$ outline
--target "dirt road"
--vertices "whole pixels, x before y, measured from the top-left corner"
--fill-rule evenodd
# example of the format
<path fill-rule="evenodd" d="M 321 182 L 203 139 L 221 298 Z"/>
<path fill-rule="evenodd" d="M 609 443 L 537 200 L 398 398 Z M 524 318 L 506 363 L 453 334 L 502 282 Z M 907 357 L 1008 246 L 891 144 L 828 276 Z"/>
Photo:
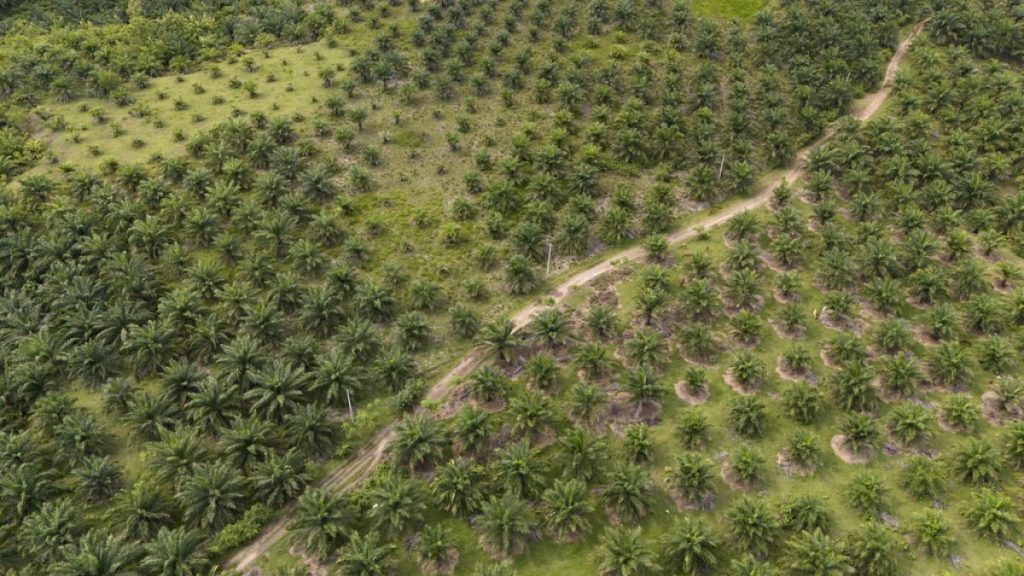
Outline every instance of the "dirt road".
<path fill-rule="evenodd" d="M 803 176 L 805 162 L 810 152 L 828 140 L 834 134 L 830 128 L 814 143 L 799 151 L 791 167 L 785 172 L 762 183 L 755 196 L 726 206 L 672 233 L 668 238 L 669 244 L 676 244 L 692 238 L 702 231 L 720 225 L 739 213 L 762 206 L 770 200 L 774 189 L 784 182 L 791 183 Z M 562 301 L 574 288 L 586 285 L 598 277 L 612 270 L 620 263 L 642 259 L 645 253 L 642 247 L 637 246 L 611 254 L 592 266 L 575 274 L 516 313 L 511 319 L 517 329 L 522 328 L 537 311 Z M 396 423 L 392 423 L 384 428 L 346 463 L 328 475 L 321 483 L 321 487 L 340 491 L 356 487 L 385 456 L 387 447 L 394 435 Z M 910 35 L 900 43 L 888 64 L 881 87 L 877 91 L 863 97 L 852 115 L 861 120 L 868 120 L 880 109 L 890 94 L 893 81 L 912 41 L 923 30 L 924 22 L 915 27 Z M 228 564 L 244 574 L 268 549 L 285 536 L 289 521 L 287 512 L 281 519 L 271 524 L 259 538 L 240 550 L 230 558 Z M 426 400 L 438 402 L 448 397 L 454 384 L 485 360 L 485 352 L 479 348 L 470 352 L 450 371 L 434 384 L 425 396 Z"/>

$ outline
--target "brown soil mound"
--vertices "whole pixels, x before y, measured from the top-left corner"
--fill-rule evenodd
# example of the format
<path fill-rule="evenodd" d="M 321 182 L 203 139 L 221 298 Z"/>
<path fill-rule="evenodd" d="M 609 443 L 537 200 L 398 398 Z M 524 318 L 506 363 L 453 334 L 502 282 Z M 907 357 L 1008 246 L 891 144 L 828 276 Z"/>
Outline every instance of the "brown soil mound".
<path fill-rule="evenodd" d="M 830 444 L 833 451 L 844 463 L 860 465 L 865 464 L 871 460 L 872 455 L 870 451 L 862 453 L 857 453 L 850 450 L 845 446 L 846 435 L 838 434 L 831 438 Z"/>
<path fill-rule="evenodd" d="M 685 403 L 696 406 L 704 404 L 709 399 L 710 393 L 709 389 L 706 388 L 698 394 L 692 394 L 688 389 L 684 380 L 676 383 L 674 388 L 677 396 Z"/>
<path fill-rule="evenodd" d="M 783 473 L 789 476 L 795 476 L 806 477 L 814 474 L 817 468 L 814 466 L 802 466 L 792 462 L 789 458 L 785 451 L 780 451 L 777 455 L 776 461 L 778 466 Z"/>
<path fill-rule="evenodd" d="M 753 389 L 748 389 L 739 382 L 732 373 L 731 368 L 723 374 L 723 379 L 727 385 L 740 395 L 749 395 L 757 391 Z"/>

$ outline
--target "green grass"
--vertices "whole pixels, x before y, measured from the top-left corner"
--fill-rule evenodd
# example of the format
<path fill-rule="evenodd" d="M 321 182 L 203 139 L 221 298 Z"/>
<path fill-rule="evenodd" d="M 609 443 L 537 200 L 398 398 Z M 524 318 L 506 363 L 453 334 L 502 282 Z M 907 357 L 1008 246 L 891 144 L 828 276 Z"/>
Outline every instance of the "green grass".
<path fill-rule="evenodd" d="M 750 20 L 768 4 L 768 0 L 691 0 L 691 5 L 695 13 L 701 16 L 717 17 L 741 20 Z"/>

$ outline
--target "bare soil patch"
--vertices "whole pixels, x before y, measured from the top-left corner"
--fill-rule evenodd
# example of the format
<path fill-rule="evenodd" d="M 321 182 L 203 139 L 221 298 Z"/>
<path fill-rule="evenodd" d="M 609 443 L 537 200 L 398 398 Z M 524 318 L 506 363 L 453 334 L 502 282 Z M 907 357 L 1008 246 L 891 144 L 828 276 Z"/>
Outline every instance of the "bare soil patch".
<path fill-rule="evenodd" d="M 677 396 L 685 403 L 695 406 L 704 404 L 710 398 L 710 391 L 706 388 L 697 394 L 692 394 L 686 385 L 685 381 L 680 381 L 675 384 L 674 390 Z"/>
<path fill-rule="evenodd" d="M 805 466 L 799 465 L 791 461 L 785 450 L 777 453 L 776 463 L 780 470 L 788 476 L 796 476 L 805 477 L 813 475 L 818 468 L 814 466 Z"/>
<path fill-rule="evenodd" d="M 776 365 L 776 373 L 784 379 L 791 381 L 802 382 L 806 382 L 813 385 L 817 384 L 818 380 L 817 376 L 811 371 L 807 371 L 803 373 L 797 373 L 789 370 L 786 366 L 785 359 L 781 356 L 777 358 Z"/>
<path fill-rule="evenodd" d="M 723 379 L 727 385 L 740 395 L 749 395 L 757 391 L 755 389 L 748 389 L 741 384 L 732 373 L 732 369 L 730 367 L 723 375 Z"/>
<path fill-rule="evenodd" d="M 724 461 L 720 469 L 720 475 L 723 481 L 731 490 L 736 491 L 744 492 L 752 490 L 754 486 L 746 484 L 738 479 L 734 476 L 730 462 Z"/>
<path fill-rule="evenodd" d="M 999 405 L 998 398 L 994 391 L 988 390 L 981 396 L 982 404 L 982 411 L 984 416 L 989 423 L 995 426 L 1000 427 L 1005 425 L 1009 421 L 1019 418 L 1019 415 L 1009 414 L 1003 411 Z"/>
<path fill-rule="evenodd" d="M 845 446 L 846 436 L 842 434 L 837 434 L 831 438 L 830 445 L 834 453 L 846 464 L 861 465 L 868 463 L 872 456 L 871 451 L 867 451 L 863 453 L 859 453 L 851 451 Z"/>
<path fill-rule="evenodd" d="M 714 497 L 710 496 L 700 501 L 695 502 L 683 496 L 676 489 L 669 489 L 669 494 L 678 511 L 690 511 L 709 510 L 713 508 L 715 503 Z"/>

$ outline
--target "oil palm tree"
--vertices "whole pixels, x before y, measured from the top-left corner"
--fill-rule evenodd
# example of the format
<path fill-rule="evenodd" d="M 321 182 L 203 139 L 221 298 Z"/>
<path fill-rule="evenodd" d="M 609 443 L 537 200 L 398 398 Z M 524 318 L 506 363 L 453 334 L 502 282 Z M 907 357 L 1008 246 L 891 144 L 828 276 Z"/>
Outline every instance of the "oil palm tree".
<path fill-rule="evenodd" d="M 126 537 L 135 540 L 149 540 L 163 527 L 171 526 L 174 522 L 174 505 L 161 487 L 147 480 L 138 480 L 131 487 L 124 489 L 115 496 L 105 516 L 111 524 L 118 526 Z"/>
<path fill-rule="evenodd" d="M 24 558 L 30 558 L 37 566 L 48 566 L 57 559 L 62 548 L 73 544 L 84 529 L 78 509 L 71 499 L 64 498 L 48 501 L 22 521 L 17 531 L 18 550 Z"/>
<path fill-rule="evenodd" d="M 557 349 L 566 345 L 574 338 L 568 316 L 561 310 L 554 308 L 548 308 L 533 315 L 528 325 L 528 329 L 535 340 L 542 345 L 551 349 Z"/>
<path fill-rule="evenodd" d="M 398 304 L 396 299 L 389 288 L 372 282 L 363 282 L 356 288 L 355 301 L 358 310 L 368 320 L 379 323 L 391 321 L 397 313 Z"/>
<path fill-rule="evenodd" d="M 309 376 L 304 370 L 291 364 L 280 361 L 274 361 L 267 367 L 256 373 L 253 380 L 253 387 L 243 394 L 243 398 L 251 403 L 251 409 L 260 414 L 268 420 L 280 423 L 284 420 L 286 416 L 294 412 L 301 401 L 308 395 L 309 381 Z"/>
<path fill-rule="evenodd" d="M 912 335 L 906 322 L 900 319 L 886 319 L 879 323 L 875 328 L 874 340 L 881 350 L 888 354 L 895 354 L 907 349 L 912 341 Z"/>
<path fill-rule="evenodd" d="M 583 428 L 572 428 L 559 438 L 557 444 L 557 460 L 562 468 L 564 477 L 581 480 L 585 483 L 593 482 L 602 476 L 608 454 L 606 440 Z"/>
<path fill-rule="evenodd" d="M 764 331 L 764 323 L 759 315 L 749 310 L 741 310 L 734 315 L 730 321 L 732 335 L 739 343 L 749 346 L 757 345 Z"/>
<path fill-rule="evenodd" d="M 905 445 L 912 445 L 928 439 L 932 433 L 933 418 L 930 412 L 918 403 L 905 402 L 896 406 L 888 415 L 888 428 L 893 437 Z"/>
<path fill-rule="evenodd" d="M 555 421 L 555 414 L 548 399 L 537 392 L 527 391 L 522 394 L 513 398 L 509 403 L 508 410 L 512 432 L 524 436 L 527 440 L 531 440 L 551 427 Z"/>
<path fill-rule="evenodd" d="M 240 335 L 233 341 L 226 345 L 223 351 L 217 358 L 215 362 L 219 376 L 227 386 L 237 386 L 240 391 L 247 391 L 252 384 L 256 374 L 267 364 L 267 356 L 260 343 L 252 337 L 247 335 Z"/>
<path fill-rule="evenodd" d="M 549 390 L 556 387 L 560 379 L 559 368 L 557 360 L 549 354 L 541 353 L 533 355 L 525 366 L 525 374 L 528 380 L 532 385 L 541 390 Z"/>
<path fill-rule="evenodd" d="M 221 450 L 228 462 L 242 470 L 249 470 L 256 464 L 266 459 L 267 455 L 272 451 L 276 443 L 276 437 L 272 425 L 267 421 L 257 418 L 235 419 L 221 440 Z"/>
<path fill-rule="evenodd" d="M 197 430 L 193 428 L 182 427 L 175 431 L 163 433 L 158 441 L 147 445 L 148 458 L 147 462 L 153 472 L 156 479 L 162 482 L 171 484 L 183 478 L 190 472 L 193 465 L 206 461 L 209 455 L 207 448 Z"/>
<path fill-rule="evenodd" d="M 514 359 L 520 339 L 516 332 L 516 328 L 512 321 L 508 319 L 497 319 L 485 325 L 481 335 L 484 345 L 504 363 L 509 363 Z"/>
<path fill-rule="evenodd" d="M 545 527 L 558 540 L 563 542 L 572 541 L 590 529 L 590 521 L 588 517 L 592 514 L 593 509 L 585 483 L 578 479 L 571 477 L 567 479 L 558 479 L 542 494 L 542 514 Z"/>
<path fill-rule="evenodd" d="M 760 287 L 763 281 L 757 271 L 750 269 L 744 269 L 734 273 L 727 283 L 728 291 L 728 296 L 734 305 L 749 311 L 757 303 L 760 296 Z"/>
<path fill-rule="evenodd" d="M 421 524 L 426 506 L 422 483 L 415 479 L 405 477 L 395 471 L 386 474 L 369 490 L 368 497 L 369 509 L 368 516 L 376 529 L 395 536 L 401 536 L 406 530 Z"/>
<path fill-rule="evenodd" d="M 300 452 L 293 448 L 281 454 L 277 452 L 271 452 L 268 458 L 255 467 L 251 478 L 253 487 L 258 500 L 273 508 L 279 508 L 292 500 L 301 493 L 310 482 L 312 477 L 306 469 L 304 460 Z"/>
<path fill-rule="evenodd" d="M 755 390 L 761 387 L 766 381 L 768 377 L 767 370 L 763 363 L 760 359 L 746 351 L 741 351 L 736 356 L 731 363 L 730 368 L 731 375 L 735 378 L 738 384 L 745 390 Z"/>
<path fill-rule="evenodd" d="M 605 340 L 616 334 L 619 328 L 617 317 L 612 309 L 605 305 L 596 305 L 590 309 L 586 316 L 585 321 L 586 327 L 593 336 L 601 340 Z"/>
<path fill-rule="evenodd" d="M 185 412 L 191 423 L 207 433 L 215 433 L 225 428 L 235 418 L 239 416 L 240 395 L 238 385 L 228 384 L 220 378 L 214 377 L 209 377 L 198 384 L 197 390 L 190 395 L 184 406 Z"/>
<path fill-rule="evenodd" d="M 319 488 L 309 488 L 298 499 L 293 520 L 289 528 L 294 541 L 303 549 L 323 559 L 333 552 L 347 540 L 348 527 L 351 523 L 352 517 L 348 504 L 344 496 L 335 494 Z"/>
<path fill-rule="evenodd" d="M 777 529 L 778 521 L 764 500 L 751 497 L 744 495 L 726 514 L 730 534 L 737 544 L 740 550 L 761 556 L 767 555 L 774 545 L 777 535 Z"/>
<path fill-rule="evenodd" d="M 357 366 L 354 358 L 339 348 L 335 348 L 316 358 L 316 366 L 312 375 L 312 389 L 329 407 L 341 407 L 350 401 L 353 395 L 360 393 L 364 388 L 366 381 L 364 372 Z"/>
<path fill-rule="evenodd" d="M 651 326 L 657 311 L 665 306 L 668 301 L 668 294 L 664 289 L 658 288 L 642 287 L 636 296 L 636 305 L 642 316 L 644 321 L 644 326 Z"/>
<path fill-rule="evenodd" d="M 995 482 L 1002 472 L 1002 459 L 1000 453 L 985 439 L 970 439 L 959 445 L 950 456 L 950 467 L 954 474 L 962 481 L 969 484 L 989 484 Z"/>
<path fill-rule="evenodd" d="M 471 392 L 478 399 L 485 402 L 493 402 L 503 398 L 507 395 L 510 385 L 507 377 L 497 369 L 491 366 L 485 366 L 475 370 L 468 378 L 468 385 Z"/>
<path fill-rule="evenodd" d="M 656 561 L 656 555 L 648 546 L 641 541 L 641 533 L 640 528 L 633 528 L 623 525 L 607 527 L 600 539 L 599 547 L 597 551 L 598 567 L 602 576 L 643 576 L 656 573 L 659 567 Z"/>
<path fill-rule="evenodd" d="M 834 372 L 829 381 L 830 394 L 834 402 L 844 410 L 853 411 L 870 411 L 878 405 L 878 394 L 872 384 L 873 375 L 870 369 L 860 363 L 852 363 Z"/>
<path fill-rule="evenodd" d="M 708 526 L 698 519 L 688 515 L 676 521 L 660 539 L 661 555 L 663 559 L 662 566 L 677 574 L 688 576 L 710 573 L 717 564 L 716 552 L 718 548 L 717 539 Z"/>
<path fill-rule="evenodd" d="M 666 472 L 666 480 L 669 486 L 688 502 L 702 508 L 708 507 L 711 503 L 715 493 L 714 478 L 711 461 L 699 452 L 687 451 L 677 456 Z"/>
<path fill-rule="evenodd" d="M 184 479 L 176 496 L 184 512 L 185 520 L 192 526 L 202 529 L 219 529 L 242 514 L 248 499 L 248 482 L 236 470 L 221 462 L 196 464 L 190 475 Z"/>
<path fill-rule="evenodd" d="M 1004 448 L 1004 455 L 1008 464 L 1018 470 L 1024 467 L 1024 421 L 1019 420 L 1009 425 L 1007 430 L 1001 438 L 1001 443 Z"/>
<path fill-rule="evenodd" d="M 415 548 L 415 554 L 419 564 L 424 573 L 433 575 L 440 574 L 449 574 L 455 569 L 459 556 L 457 548 L 450 530 L 442 525 L 428 525 L 419 533 Z"/>
<path fill-rule="evenodd" d="M 881 430 L 874 419 L 865 414 L 855 413 L 847 416 L 843 421 L 840 427 L 840 431 L 844 438 L 843 443 L 845 447 L 855 454 L 868 454 L 882 442 Z"/>
<path fill-rule="evenodd" d="M 445 434 L 438 421 L 429 415 L 417 414 L 403 420 L 397 425 L 395 440 L 388 446 L 398 463 L 409 467 L 410 471 L 434 464 L 441 458 L 446 443 Z"/>
<path fill-rule="evenodd" d="M 659 406 L 666 391 L 656 376 L 645 365 L 626 374 L 624 386 L 632 403 L 641 411 L 651 407 Z"/>
<path fill-rule="evenodd" d="M 372 367 L 372 374 L 381 389 L 395 393 L 406 390 L 415 379 L 419 370 L 418 366 L 414 358 L 407 352 L 393 345 L 377 357 Z"/>
<path fill-rule="evenodd" d="M 785 454 L 789 462 L 807 471 L 813 472 L 820 466 L 822 458 L 822 452 L 819 444 L 814 435 L 806 431 L 798 431 L 788 438 L 785 448 Z"/>
<path fill-rule="evenodd" d="M 148 393 L 143 393 L 136 396 L 132 402 L 125 419 L 132 428 L 130 438 L 136 441 L 150 441 L 158 439 L 162 433 L 172 430 L 178 422 L 178 413 L 174 404 L 166 396 Z"/>
<path fill-rule="evenodd" d="M 737 433 L 747 438 L 757 438 L 763 436 L 766 431 L 768 422 L 765 403 L 757 396 L 741 396 L 733 399 L 730 405 L 728 419 L 730 427 Z"/>
<path fill-rule="evenodd" d="M 706 322 L 710 322 L 721 308 L 722 303 L 712 283 L 707 278 L 696 278 L 685 283 L 682 289 L 681 298 L 684 308 L 692 320 Z"/>
<path fill-rule="evenodd" d="M 947 555 L 953 547 L 955 541 L 952 535 L 952 528 L 949 522 L 941 512 L 933 510 L 926 510 L 914 519 L 911 526 L 912 539 L 917 546 L 930 556 L 939 557 Z"/>
<path fill-rule="evenodd" d="M 875 517 L 888 505 L 888 490 L 881 478 L 876 474 L 869 472 L 862 472 L 855 475 L 846 488 L 845 494 L 849 504 L 865 518 Z"/>
<path fill-rule="evenodd" d="M 821 413 L 823 400 L 820 389 L 803 382 L 790 384 L 782 391 L 782 404 L 785 415 L 797 422 L 805 425 L 813 423 Z"/>
<path fill-rule="evenodd" d="M 728 462 L 730 476 L 742 489 L 755 489 L 764 483 L 767 473 L 764 458 L 749 445 L 741 445 L 732 453 Z"/>
<path fill-rule="evenodd" d="M 578 421 L 587 424 L 591 424 L 601 415 L 602 409 L 608 402 L 607 393 L 600 387 L 592 384 L 580 383 L 573 387 L 569 393 L 569 414 Z"/>
<path fill-rule="evenodd" d="M 708 362 L 715 359 L 719 351 L 719 346 L 714 336 L 711 326 L 708 324 L 698 322 L 684 326 L 680 334 L 680 339 L 682 347 L 688 356 L 696 360 Z"/>
<path fill-rule="evenodd" d="M 880 368 L 881 384 L 887 393 L 900 397 L 908 397 L 913 395 L 919 384 L 924 378 L 924 373 L 918 361 L 912 356 L 903 352 L 899 352 L 895 355 L 882 359 Z"/>
<path fill-rule="evenodd" d="M 963 514 L 970 528 L 985 537 L 999 540 L 1011 537 L 1021 522 L 1011 498 L 1005 494 L 990 488 L 982 488 L 972 494 L 970 504 Z"/>
<path fill-rule="evenodd" d="M 888 528 L 877 521 L 870 521 L 857 530 L 847 536 L 845 549 L 855 573 L 870 576 L 882 576 L 896 573 L 898 568 L 899 554 L 901 543 L 895 534 Z"/>
<path fill-rule="evenodd" d="M 470 406 L 461 409 L 450 422 L 450 433 L 456 449 L 465 454 L 479 454 L 486 450 L 496 423 L 489 412 Z"/>
<path fill-rule="evenodd" d="M 474 523 L 478 527 L 481 546 L 493 555 L 506 558 L 516 557 L 525 551 L 530 533 L 534 527 L 533 513 L 525 502 L 511 493 L 506 493 L 500 497 L 494 496 L 483 506 L 482 511 Z"/>
<path fill-rule="evenodd" d="M 140 564 L 143 569 L 155 576 L 201 576 L 207 573 L 211 565 L 210 561 L 202 550 L 201 546 L 203 539 L 200 533 L 188 530 L 182 527 L 171 530 L 163 528 L 158 532 L 153 540 L 145 544 L 144 548 L 145 552 Z"/>
<path fill-rule="evenodd" d="M 484 500 L 484 481 L 482 468 L 477 464 L 465 458 L 460 458 L 448 462 L 439 468 L 431 482 L 430 488 L 436 503 L 450 514 L 461 516 L 466 516 L 478 512 Z"/>
<path fill-rule="evenodd" d="M 637 331 L 633 336 L 624 343 L 626 357 L 638 366 L 655 369 L 663 363 L 666 350 L 666 344 L 660 334 L 650 329 L 645 328 Z"/>
<path fill-rule="evenodd" d="M 515 254 L 508 258 L 505 275 L 505 282 L 510 293 L 514 295 L 521 295 L 530 293 L 539 286 L 540 281 L 530 261 L 524 256 L 520 254 Z"/>
<path fill-rule="evenodd" d="M 821 530 L 827 534 L 834 521 L 829 508 L 823 499 L 809 494 L 798 494 L 784 503 L 780 513 L 780 525 L 796 532 Z"/>
<path fill-rule="evenodd" d="M 615 466 L 608 474 L 605 484 L 601 491 L 602 498 L 608 510 L 623 522 L 635 524 L 647 515 L 651 504 L 652 490 L 652 483 L 649 473 L 638 465 L 632 464 L 621 464 Z"/>
<path fill-rule="evenodd" d="M 971 395 L 965 394 L 952 394 L 946 398 L 941 407 L 941 417 L 943 422 L 955 430 L 962 432 L 972 432 L 976 430 L 978 423 L 981 418 L 981 408 Z"/>
<path fill-rule="evenodd" d="M 453 332 L 461 338 L 470 339 L 476 336 L 480 329 L 480 321 L 478 315 L 470 308 L 462 304 L 454 304 L 450 310 L 450 326 Z"/>
<path fill-rule="evenodd" d="M 341 550 L 338 559 L 339 573 L 344 576 L 387 576 L 391 574 L 395 564 L 394 553 L 395 548 L 392 544 L 383 542 L 379 533 L 372 531 L 364 533 L 356 531 L 352 533 L 350 540 Z"/>
<path fill-rule="evenodd" d="M 364 363 L 370 362 L 380 353 L 381 343 L 378 332 L 375 326 L 367 320 L 357 318 L 353 318 L 343 325 L 338 336 L 343 350 L 357 360 Z"/>
<path fill-rule="evenodd" d="M 140 551 L 136 544 L 121 537 L 105 533 L 97 528 L 89 531 L 76 541 L 62 550 L 60 559 L 48 569 L 55 576 L 115 576 L 132 573 L 137 565 Z"/>
<path fill-rule="evenodd" d="M 808 576 L 841 576 L 847 574 L 853 574 L 854 570 L 843 550 L 842 544 L 821 531 L 817 529 L 813 531 L 802 531 L 790 539 L 787 543 L 787 568 L 793 575 Z"/>
<path fill-rule="evenodd" d="M 497 450 L 493 464 L 494 472 L 494 480 L 498 486 L 514 496 L 526 498 L 534 498 L 540 494 L 544 487 L 544 477 L 545 467 L 539 456 L 538 450 L 531 448 L 526 442 L 520 442 Z"/>
<path fill-rule="evenodd" d="M 585 342 L 576 349 L 575 354 L 575 362 L 583 372 L 584 376 L 589 379 L 598 379 L 604 377 L 612 371 L 616 364 L 616 362 L 607 346 L 599 342 Z"/>
<path fill-rule="evenodd" d="M 324 459 L 332 453 L 341 435 L 341 430 L 330 419 L 327 409 L 314 402 L 299 406 L 296 411 L 288 416 L 285 423 L 285 436 L 288 440 L 289 444 L 294 446 L 304 454 L 316 459 Z"/>
<path fill-rule="evenodd" d="M 900 484 L 911 496 L 922 501 L 933 501 L 943 490 L 945 486 L 945 473 L 936 462 L 925 457 L 919 456 L 912 456 L 906 461 L 900 476 Z"/>
<path fill-rule="evenodd" d="M 928 360 L 929 371 L 936 383 L 949 387 L 955 387 L 963 384 L 969 377 L 972 367 L 972 363 L 964 348 L 954 342 L 942 342 L 932 350 Z"/>

